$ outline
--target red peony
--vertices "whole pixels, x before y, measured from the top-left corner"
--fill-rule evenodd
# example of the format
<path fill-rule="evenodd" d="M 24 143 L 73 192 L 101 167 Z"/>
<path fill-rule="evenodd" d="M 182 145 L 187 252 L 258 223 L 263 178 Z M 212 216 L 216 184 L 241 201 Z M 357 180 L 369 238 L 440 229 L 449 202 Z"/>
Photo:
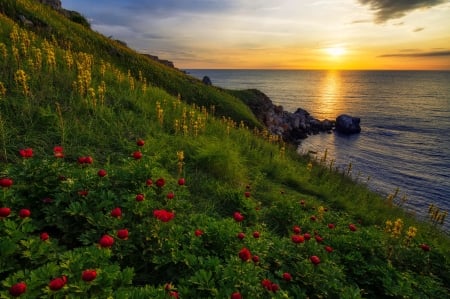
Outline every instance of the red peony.
<path fill-rule="evenodd" d="M 160 188 L 161 188 L 165 185 L 165 181 L 164 178 L 159 178 L 156 182 L 156 186 Z"/>
<path fill-rule="evenodd" d="M 82 276 L 81 276 L 83 281 L 88 282 L 92 281 L 96 278 L 97 274 L 96 270 L 91 269 L 87 269 L 82 272 Z"/>
<path fill-rule="evenodd" d="M 285 281 L 291 281 L 292 279 L 292 277 L 290 273 L 286 272 L 282 274 L 282 276 Z"/>
<path fill-rule="evenodd" d="M 148 186 L 152 186 L 153 184 L 153 183 L 152 179 L 147 179 L 146 182 L 147 187 Z"/>
<path fill-rule="evenodd" d="M 178 185 L 182 186 L 185 185 L 185 179 L 183 178 L 179 178 L 178 181 Z"/>
<path fill-rule="evenodd" d="M 260 233 L 258 231 L 254 231 L 256 232 L 253 232 L 253 237 L 255 238 L 259 238 L 260 237 Z"/>
<path fill-rule="evenodd" d="M 142 158 L 143 154 L 139 151 L 135 151 L 132 156 L 133 156 L 134 159 L 138 160 Z"/>
<path fill-rule="evenodd" d="M 60 289 L 64 287 L 67 282 L 67 277 L 65 276 L 61 276 L 63 277 L 57 277 L 50 281 L 48 285 L 51 290 L 54 291 L 60 290 Z"/>
<path fill-rule="evenodd" d="M 78 196 L 79 195 L 84 197 L 88 195 L 89 191 L 87 190 L 79 190 L 78 192 Z"/>
<path fill-rule="evenodd" d="M 320 262 L 320 258 L 317 256 L 312 256 L 311 255 L 310 260 L 314 265 L 318 265 Z"/>
<path fill-rule="evenodd" d="M 249 191 L 245 191 L 247 192 L 244 192 L 244 196 L 247 198 L 248 198 L 252 195 L 251 194 Z"/>
<path fill-rule="evenodd" d="M 126 240 L 128 239 L 129 233 L 128 229 L 121 229 L 117 231 L 117 236 L 119 239 Z"/>
<path fill-rule="evenodd" d="M 11 286 L 9 290 L 10 295 L 14 297 L 17 297 L 21 295 L 26 292 L 27 286 L 25 282 L 20 282 Z"/>
<path fill-rule="evenodd" d="M 101 168 L 98 172 L 98 176 L 101 177 L 105 177 L 107 174 L 106 170 L 102 169 Z"/>
<path fill-rule="evenodd" d="M 169 297 L 175 298 L 178 299 L 179 297 L 179 295 L 177 291 L 170 291 L 169 293 Z"/>
<path fill-rule="evenodd" d="M 238 292 L 233 292 L 235 293 L 232 293 L 230 298 L 233 299 L 242 299 L 242 295 Z"/>
<path fill-rule="evenodd" d="M 136 142 L 137 146 L 141 146 L 140 147 L 144 146 L 145 142 L 143 139 L 138 139 Z"/>
<path fill-rule="evenodd" d="M 303 235 L 305 240 L 308 241 L 311 239 L 311 235 L 308 233 L 306 233 Z"/>
<path fill-rule="evenodd" d="M 113 209 L 110 214 L 112 217 L 119 218 L 119 220 L 122 216 L 122 212 L 120 207 L 117 207 Z"/>
<path fill-rule="evenodd" d="M 325 250 L 330 253 L 333 252 L 334 249 L 330 246 L 325 246 Z"/>
<path fill-rule="evenodd" d="M 135 198 L 136 200 L 136 201 L 140 202 L 144 200 L 144 194 L 140 194 L 142 193 L 138 194 L 137 194 Z"/>
<path fill-rule="evenodd" d="M 4 207 L 0 208 L 0 218 L 8 217 L 10 215 L 11 211 L 11 209 L 7 207 Z"/>
<path fill-rule="evenodd" d="M 195 232 L 195 236 L 199 237 L 200 236 L 204 234 L 204 232 L 202 230 L 198 229 L 196 229 Z"/>
<path fill-rule="evenodd" d="M 173 219 L 175 215 L 173 212 L 169 212 L 165 210 L 154 210 L 153 213 L 154 216 L 159 220 L 163 222 L 168 222 Z"/>
<path fill-rule="evenodd" d="M 280 289 L 279 285 L 275 283 L 272 283 L 271 287 L 271 291 L 275 293 L 276 292 Z"/>
<path fill-rule="evenodd" d="M 420 244 L 419 246 L 422 250 L 427 252 L 430 251 L 431 248 L 430 247 L 428 244 L 422 243 L 424 244 Z"/>
<path fill-rule="evenodd" d="M 303 243 L 305 239 L 304 240 L 304 236 L 300 235 L 295 235 L 291 236 L 292 243 L 293 242 L 297 244 L 300 243 Z"/>
<path fill-rule="evenodd" d="M 236 222 L 242 222 L 244 220 L 244 216 L 239 212 L 234 212 L 233 217 Z"/>
<path fill-rule="evenodd" d="M 102 236 L 99 241 L 99 245 L 104 248 L 111 248 L 114 243 L 114 238 L 109 235 L 106 234 Z"/>
<path fill-rule="evenodd" d="M 242 248 L 239 252 L 239 257 L 243 262 L 247 261 L 251 259 L 251 253 L 248 248 L 243 247 L 245 248 Z"/>
<path fill-rule="evenodd" d="M 0 187 L 7 188 L 11 187 L 13 184 L 13 180 L 9 178 L 1 178 L 0 181 Z"/>
<path fill-rule="evenodd" d="M 33 149 L 31 148 L 25 148 L 27 149 L 23 149 L 19 150 L 19 153 L 21 157 L 25 158 L 29 158 L 33 157 Z"/>
<path fill-rule="evenodd" d="M 22 209 L 19 211 L 19 215 L 21 219 L 30 217 L 31 213 L 32 212 L 28 209 Z"/>
<path fill-rule="evenodd" d="M 329 223 L 328 226 L 329 229 L 334 229 L 335 228 L 335 224 L 331 223 Z"/>
<path fill-rule="evenodd" d="M 49 234 L 46 232 L 42 232 L 40 235 L 40 239 L 43 241 L 47 241 L 49 238 Z"/>
<path fill-rule="evenodd" d="M 64 157 L 63 148 L 62 146 L 55 146 L 53 149 L 54 156 L 57 158 L 62 158 Z"/>
<path fill-rule="evenodd" d="M 319 235 L 317 235 L 316 234 L 315 239 L 318 243 L 322 243 L 323 242 L 323 238 Z"/>
<path fill-rule="evenodd" d="M 90 156 L 86 156 L 84 159 L 84 163 L 88 164 L 92 164 L 93 162 L 93 158 Z"/>
<path fill-rule="evenodd" d="M 169 192 L 166 197 L 168 197 L 166 198 L 170 200 L 174 198 L 175 194 L 173 192 Z"/>
<path fill-rule="evenodd" d="M 296 234 L 300 234 L 301 232 L 301 228 L 298 226 L 294 226 L 293 228 L 293 232 Z"/>
<path fill-rule="evenodd" d="M 316 221 L 316 219 L 317 219 L 315 215 L 312 215 L 310 218 L 311 221 Z"/>
<path fill-rule="evenodd" d="M 239 232 L 241 233 L 238 233 L 237 237 L 241 240 L 245 238 L 245 234 L 243 232 Z"/>
<path fill-rule="evenodd" d="M 356 231 L 357 229 L 357 227 L 353 224 L 349 224 L 349 226 L 348 226 L 351 231 Z"/>
<path fill-rule="evenodd" d="M 253 257 L 252 255 L 252 260 L 254 263 L 258 263 L 260 259 L 259 256 L 255 255 Z"/>
<path fill-rule="evenodd" d="M 263 279 L 261 282 L 262 285 L 266 290 L 271 291 L 272 289 L 272 282 L 268 279 Z"/>

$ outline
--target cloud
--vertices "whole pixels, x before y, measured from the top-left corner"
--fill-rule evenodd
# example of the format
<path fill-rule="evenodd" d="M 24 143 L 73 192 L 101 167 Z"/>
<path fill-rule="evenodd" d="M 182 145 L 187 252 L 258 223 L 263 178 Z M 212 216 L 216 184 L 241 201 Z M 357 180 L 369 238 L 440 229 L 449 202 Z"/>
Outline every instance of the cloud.
<path fill-rule="evenodd" d="M 424 30 L 426 28 L 422 27 L 418 27 L 414 29 L 413 32 L 419 32 Z"/>
<path fill-rule="evenodd" d="M 375 15 L 374 23 L 383 23 L 391 19 L 395 19 L 400 18 L 404 16 L 408 13 L 418 9 L 424 9 L 439 5 L 448 2 L 448 0 L 358 0 L 361 4 L 370 6 L 370 10 L 374 11 Z"/>
<path fill-rule="evenodd" d="M 402 53 L 386 54 L 380 55 L 377 57 L 443 57 L 450 56 L 450 50 L 443 50 L 441 51 L 421 52 Z"/>

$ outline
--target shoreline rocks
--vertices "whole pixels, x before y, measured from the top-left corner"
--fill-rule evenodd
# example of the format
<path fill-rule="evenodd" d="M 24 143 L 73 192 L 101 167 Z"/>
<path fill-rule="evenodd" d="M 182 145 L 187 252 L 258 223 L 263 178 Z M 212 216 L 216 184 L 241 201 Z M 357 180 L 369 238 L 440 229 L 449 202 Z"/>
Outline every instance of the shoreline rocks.
<path fill-rule="evenodd" d="M 360 122 L 360 118 L 349 116 L 351 115 L 342 114 L 337 117 L 336 120 L 335 128 L 337 132 L 349 135 L 350 134 L 356 134 L 361 132 Z"/>
<path fill-rule="evenodd" d="M 331 133 L 335 125 L 335 121 L 326 119 L 322 121 L 311 116 L 309 112 L 301 108 L 292 113 L 284 110 L 282 106 L 273 104 L 270 98 L 262 92 L 256 89 L 252 89 L 247 91 L 252 93 L 254 97 L 252 101 L 247 103 L 250 108 L 255 115 L 266 127 L 272 134 L 280 136 L 287 142 L 297 144 L 310 135 L 325 132 Z"/>

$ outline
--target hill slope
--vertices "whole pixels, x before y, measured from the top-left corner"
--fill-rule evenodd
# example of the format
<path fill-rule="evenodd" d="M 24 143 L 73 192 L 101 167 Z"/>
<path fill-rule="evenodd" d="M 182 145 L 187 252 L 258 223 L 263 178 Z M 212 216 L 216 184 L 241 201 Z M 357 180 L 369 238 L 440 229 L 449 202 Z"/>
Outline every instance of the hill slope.
<path fill-rule="evenodd" d="M 397 298 L 443 298 L 449 295 L 449 239 L 427 223 L 419 223 L 396 207 L 396 198 L 387 201 L 352 180 L 351 168 L 337 171 L 325 156 L 319 161 L 311 161 L 263 130 L 246 105 L 225 91 L 202 85 L 199 81 L 149 59 L 68 19 L 45 6 L 26 0 L 5 0 L 0 3 L 0 187 L 2 191 L 0 202 L 0 299 L 19 295 L 25 298 L 242 298 Z M 20 21 L 20 15 L 33 22 L 31 27 Z M 431 214 L 437 226 L 441 218 Z"/>

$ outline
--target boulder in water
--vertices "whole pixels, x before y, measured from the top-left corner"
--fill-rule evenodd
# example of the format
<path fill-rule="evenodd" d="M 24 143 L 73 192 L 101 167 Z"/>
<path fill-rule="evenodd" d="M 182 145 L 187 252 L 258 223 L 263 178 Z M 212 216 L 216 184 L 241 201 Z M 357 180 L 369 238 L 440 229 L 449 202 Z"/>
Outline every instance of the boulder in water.
<path fill-rule="evenodd" d="M 351 134 L 360 133 L 361 131 L 360 123 L 360 119 L 361 118 L 349 116 L 351 115 L 341 114 L 343 115 L 339 115 L 336 119 L 335 127 L 336 131 L 345 134 Z"/>

